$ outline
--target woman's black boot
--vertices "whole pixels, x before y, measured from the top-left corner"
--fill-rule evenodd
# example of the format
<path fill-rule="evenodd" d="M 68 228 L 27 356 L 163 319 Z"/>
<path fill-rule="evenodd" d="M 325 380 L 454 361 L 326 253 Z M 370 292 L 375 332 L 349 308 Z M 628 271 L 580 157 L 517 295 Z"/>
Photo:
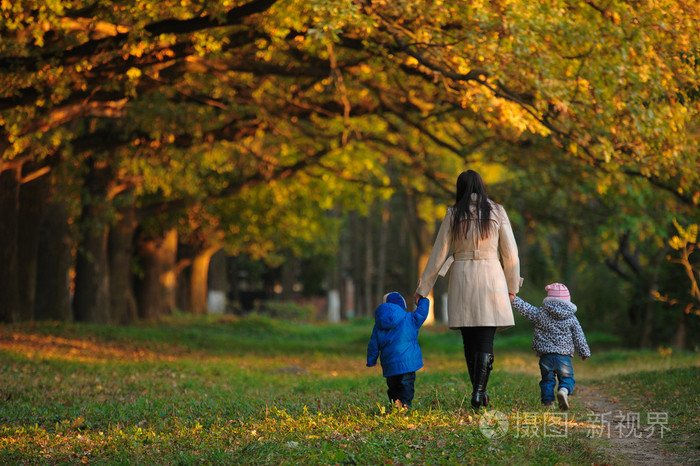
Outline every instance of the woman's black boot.
<path fill-rule="evenodd" d="M 493 366 L 493 362 L 494 358 L 493 354 L 487 353 L 477 353 L 475 356 L 474 371 L 474 377 L 473 390 L 471 402 L 473 408 L 477 411 L 481 407 L 488 407 L 489 403 L 489 399 L 487 391 L 488 379 Z"/>

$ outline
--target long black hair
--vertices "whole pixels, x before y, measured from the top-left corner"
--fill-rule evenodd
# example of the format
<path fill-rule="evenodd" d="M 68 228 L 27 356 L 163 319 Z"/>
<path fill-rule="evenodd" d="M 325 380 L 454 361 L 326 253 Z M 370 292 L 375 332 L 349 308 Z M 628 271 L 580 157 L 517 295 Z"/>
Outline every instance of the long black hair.
<path fill-rule="evenodd" d="M 457 240 L 461 238 L 466 238 L 468 230 L 472 220 L 474 220 L 481 238 L 484 239 L 488 237 L 490 232 L 491 206 L 486 192 L 485 185 L 480 175 L 476 171 L 468 170 L 461 173 L 458 178 L 456 184 L 456 200 L 453 206 L 452 229 L 453 240 Z M 476 194 L 476 216 L 471 212 L 470 207 L 472 203 L 472 194 Z"/>

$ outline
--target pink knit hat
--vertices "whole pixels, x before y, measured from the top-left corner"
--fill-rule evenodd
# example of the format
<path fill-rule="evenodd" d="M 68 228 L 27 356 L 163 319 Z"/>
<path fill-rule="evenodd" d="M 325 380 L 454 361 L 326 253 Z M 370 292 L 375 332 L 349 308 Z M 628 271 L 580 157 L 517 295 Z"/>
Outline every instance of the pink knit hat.
<path fill-rule="evenodd" d="M 546 286 L 545 289 L 547 292 L 547 298 L 557 298 L 565 300 L 570 301 L 570 294 L 568 288 L 564 285 L 560 283 L 553 283 Z"/>

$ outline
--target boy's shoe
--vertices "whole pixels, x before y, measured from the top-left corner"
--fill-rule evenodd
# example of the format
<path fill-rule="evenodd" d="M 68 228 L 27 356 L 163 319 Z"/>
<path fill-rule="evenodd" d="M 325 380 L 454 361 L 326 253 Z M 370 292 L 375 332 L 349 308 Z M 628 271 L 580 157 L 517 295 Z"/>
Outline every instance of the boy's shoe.
<path fill-rule="evenodd" d="M 568 390 L 565 388 L 563 388 L 558 391 L 557 395 L 558 405 L 560 410 L 565 411 L 569 409 L 568 396 Z"/>
<path fill-rule="evenodd" d="M 548 402 L 543 402 L 542 405 L 545 408 L 553 408 L 554 406 L 554 402 L 552 401 Z"/>

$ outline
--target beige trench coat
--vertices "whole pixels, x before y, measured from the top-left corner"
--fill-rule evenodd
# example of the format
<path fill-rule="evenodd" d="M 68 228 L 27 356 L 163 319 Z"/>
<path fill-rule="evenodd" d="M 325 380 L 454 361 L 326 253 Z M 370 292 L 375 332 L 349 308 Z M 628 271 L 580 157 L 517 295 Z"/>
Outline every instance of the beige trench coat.
<path fill-rule="evenodd" d="M 422 296 L 428 296 L 440 272 L 449 267 L 452 260 L 448 289 L 448 327 L 453 328 L 479 326 L 494 326 L 501 329 L 515 325 L 509 296 L 509 292 L 517 294 L 522 283 L 517 246 L 509 219 L 505 210 L 501 205 L 492 202 L 492 234 L 486 239 L 480 239 L 473 222 L 466 237 L 453 244 L 451 231 L 452 207 L 449 208 L 441 225 L 429 259 L 420 279 L 416 293 Z M 499 250 L 503 265 L 499 260 Z"/>

